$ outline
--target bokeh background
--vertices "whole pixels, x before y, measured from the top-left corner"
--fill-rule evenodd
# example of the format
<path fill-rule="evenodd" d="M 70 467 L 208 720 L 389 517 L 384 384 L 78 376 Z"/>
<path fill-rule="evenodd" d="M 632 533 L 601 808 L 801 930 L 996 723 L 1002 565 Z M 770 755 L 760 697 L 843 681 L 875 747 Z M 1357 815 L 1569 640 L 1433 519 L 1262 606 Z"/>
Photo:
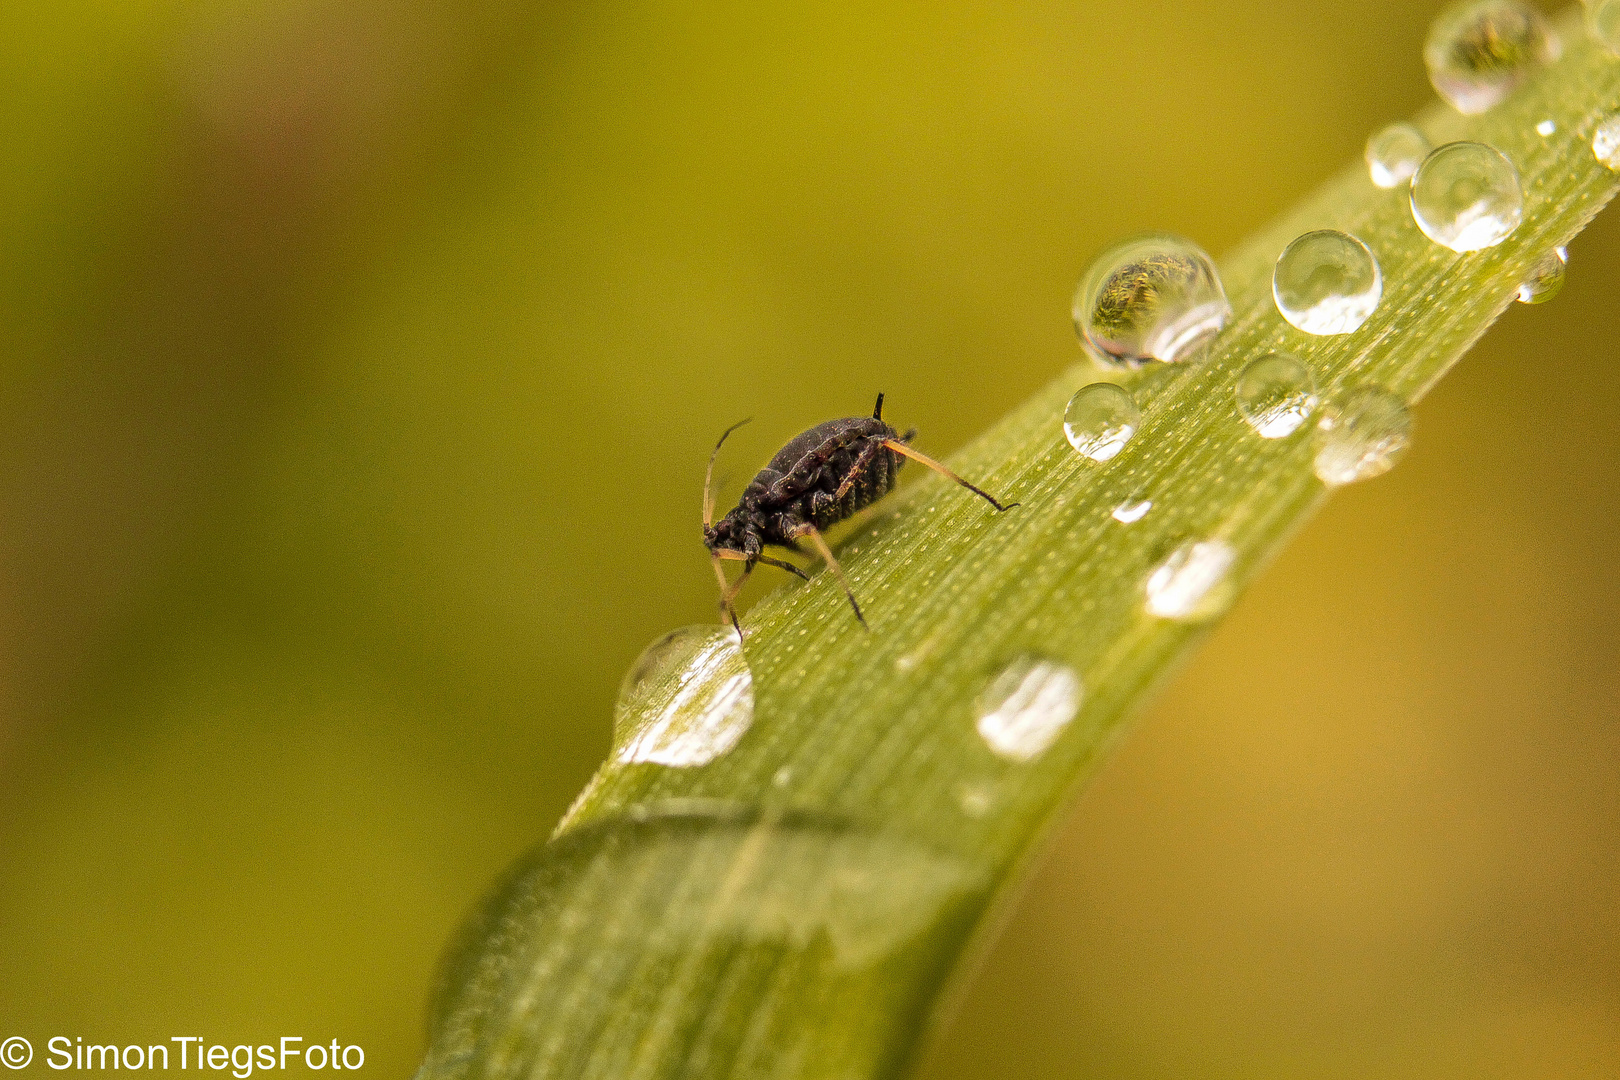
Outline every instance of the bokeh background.
<path fill-rule="evenodd" d="M 1094 251 L 1130 231 L 1175 230 L 1220 253 L 1359 153 L 1367 131 L 1430 100 L 1418 52 L 1435 5 L 1410 0 L 802 4 L 419 0 L 65 0 L 0 9 L 0 1033 L 43 1040 L 265 1042 L 287 1034 L 363 1045 L 371 1073 L 406 1076 L 422 1051 L 422 1008 L 436 954 L 464 910 L 501 868 L 548 831 L 606 750 L 615 684 L 643 644 L 673 626 L 712 618 L 713 585 L 696 532 L 702 462 L 720 428 L 754 414 L 731 448 L 738 478 L 803 426 L 865 409 L 878 388 L 929 452 L 948 453 L 1079 356 L 1066 318 L 1069 290 Z M 1417 411 L 1416 448 L 1392 475 L 1341 493 L 1242 602 L 1086 790 L 923 1066 L 924 1078 L 1613 1078 L 1620 1067 L 1620 561 L 1615 314 L 1620 226 L 1612 212 L 1572 246 L 1569 285 L 1551 306 L 1514 310 Z"/>

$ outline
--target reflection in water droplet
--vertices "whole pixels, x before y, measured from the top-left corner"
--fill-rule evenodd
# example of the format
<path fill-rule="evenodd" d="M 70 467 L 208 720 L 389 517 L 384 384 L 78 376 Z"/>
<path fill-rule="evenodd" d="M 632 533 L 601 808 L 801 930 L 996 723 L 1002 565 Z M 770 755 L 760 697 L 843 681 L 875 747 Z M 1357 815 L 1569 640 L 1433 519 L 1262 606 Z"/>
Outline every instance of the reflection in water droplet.
<path fill-rule="evenodd" d="M 1520 303 L 1537 304 L 1549 301 L 1560 292 L 1565 280 L 1567 264 L 1567 249 L 1559 245 L 1540 260 L 1518 290 L 1517 299 Z"/>
<path fill-rule="evenodd" d="M 1392 123 L 1369 136 L 1364 153 L 1371 180 L 1378 187 L 1388 189 L 1397 187 L 1409 181 L 1431 148 L 1427 139 L 1419 129 L 1408 123 Z"/>
<path fill-rule="evenodd" d="M 1100 462 L 1110 460 L 1118 454 L 1137 431 L 1141 423 L 1141 414 L 1130 393 L 1113 383 L 1094 383 L 1082 388 L 1070 400 L 1064 412 L 1063 429 L 1066 437 L 1073 448 L 1087 458 Z"/>
<path fill-rule="evenodd" d="M 1348 392 L 1325 412 L 1317 427 L 1318 446 L 1314 461 L 1314 472 L 1324 484 L 1333 487 L 1382 475 L 1398 461 L 1410 444 L 1411 422 L 1410 413 L 1400 398 L 1379 387 L 1363 387 Z"/>
<path fill-rule="evenodd" d="M 615 713 L 614 756 L 619 763 L 646 762 L 678 767 L 703 765 L 723 755 L 736 745 L 753 721 L 752 677 L 733 631 L 728 626 L 700 625 L 679 628 L 651 644 L 632 666 L 622 682 Z"/>
<path fill-rule="evenodd" d="M 1016 761 L 1027 761 L 1037 756 L 1049 746 L 1078 712 L 1083 694 L 1082 682 L 1072 668 L 1055 661 L 1025 655 L 1017 658 L 998 674 L 978 697 L 975 704 L 978 732 L 995 753 Z"/>
<path fill-rule="evenodd" d="M 1232 311 L 1211 258 L 1194 244 L 1175 236 L 1156 234 L 1130 239 L 1104 252 L 1091 264 L 1076 290 L 1072 311 L 1077 333 L 1100 361 L 1133 364 L 1152 359 L 1171 362 L 1183 359 L 1224 326 Z"/>
<path fill-rule="evenodd" d="M 1620 0 L 1587 0 L 1586 25 L 1591 36 L 1611 52 L 1620 54 Z"/>
<path fill-rule="evenodd" d="M 1411 205 L 1415 221 L 1428 238 L 1456 252 L 1469 252 L 1497 245 L 1515 230 L 1523 217 L 1523 193 L 1517 170 L 1509 160 L 1493 147 L 1473 142 L 1457 142 L 1440 147 L 1427 157 L 1412 180 Z"/>
<path fill-rule="evenodd" d="M 1221 611 L 1230 599 L 1229 573 L 1236 560 L 1236 552 L 1227 544 L 1216 539 L 1186 543 L 1177 548 L 1151 573 L 1146 583 L 1146 606 L 1149 613 L 1162 618 L 1185 620 L 1206 618 Z"/>
<path fill-rule="evenodd" d="M 1620 172 L 1620 111 L 1606 117 L 1595 129 L 1592 144 L 1594 155 L 1600 163 L 1611 170 Z"/>
<path fill-rule="evenodd" d="M 1114 520 L 1126 524 L 1132 524 L 1142 519 L 1153 507 L 1153 502 L 1146 498 L 1133 498 L 1121 503 L 1113 509 L 1111 515 Z"/>
<path fill-rule="evenodd" d="M 1308 369 L 1295 357 L 1282 353 L 1271 353 L 1249 364 L 1241 374 L 1235 388 L 1235 395 L 1239 409 L 1246 422 L 1263 438 L 1276 439 L 1292 434 L 1307 420 L 1317 404 L 1314 381 Z"/>
<path fill-rule="evenodd" d="M 1549 137 L 1557 132 L 1557 128 L 1556 123 L 1550 119 L 1546 119 L 1537 123 L 1535 129 L 1538 135 L 1545 137 Z"/>
<path fill-rule="evenodd" d="M 1478 115 L 1504 100 L 1541 67 L 1559 58 L 1560 41 L 1539 13 L 1516 0 L 1466 0 L 1445 10 L 1432 24 L 1423 52 L 1431 83 L 1441 96 L 1463 114 Z"/>
<path fill-rule="evenodd" d="M 1273 294 L 1278 311 L 1296 328 L 1314 335 L 1348 334 L 1362 325 L 1377 306 L 1382 294 L 1382 277 L 1375 258 L 1365 244 L 1353 236 L 1333 230 L 1319 230 L 1300 235 L 1285 248 L 1274 267 Z"/>

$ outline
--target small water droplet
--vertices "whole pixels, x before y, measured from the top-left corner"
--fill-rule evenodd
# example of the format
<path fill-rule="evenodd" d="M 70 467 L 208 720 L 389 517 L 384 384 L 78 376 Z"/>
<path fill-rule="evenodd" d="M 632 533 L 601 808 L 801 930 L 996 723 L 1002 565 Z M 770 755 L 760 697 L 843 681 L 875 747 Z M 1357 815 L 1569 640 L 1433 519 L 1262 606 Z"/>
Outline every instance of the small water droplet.
<path fill-rule="evenodd" d="M 975 818 L 983 817 L 990 808 L 994 800 L 992 791 L 986 785 L 971 785 L 960 790 L 958 797 L 959 804 L 964 812 L 969 816 Z"/>
<path fill-rule="evenodd" d="M 1518 173 L 1512 163 L 1495 148 L 1475 142 L 1456 142 L 1438 148 L 1427 157 L 1412 180 L 1411 203 L 1413 216 L 1420 229 L 1433 241 L 1456 252 L 1470 252 L 1497 245 L 1518 227 L 1523 214 L 1523 193 Z"/>
<path fill-rule="evenodd" d="M 1151 359 L 1172 362 L 1183 359 L 1222 328 L 1232 312 L 1212 259 L 1193 243 L 1171 235 L 1153 234 L 1124 241 L 1101 254 L 1090 266 L 1077 288 L 1072 311 L 1076 330 L 1093 355 L 1104 362 L 1135 364 Z"/>
<path fill-rule="evenodd" d="M 1187 542 L 1172 552 L 1148 577 L 1145 588 L 1147 609 L 1150 614 L 1163 618 L 1182 620 L 1202 619 L 1218 613 L 1230 601 L 1229 573 L 1236 560 L 1236 552 L 1227 544 L 1218 540 Z"/>
<path fill-rule="evenodd" d="M 621 763 L 653 763 L 678 767 L 703 765 L 732 750 L 752 723 L 754 706 L 751 673 L 731 628 L 699 624 L 678 629 L 653 642 L 632 665 L 621 685 L 615 711 L 614 758 Z"/>
<path fill-rule="evenodd" d="M 1073 448 L 1087 458 L 1100 462 L 1108 461 L 1117 455 L 1134 435 L 1141 424 L 1141 413 L 1130 394 L 1118 385 L 1111 383 L 1094 383 L 1080 389 L 1070 400 L 1064 412 L 1063 429 L 1066 437 Z"/>
<path fill-rule="evenodd" d="M 1567 264 L 1567 249 L 1559 245 L 1540 260 L 1519 288 L 1517 298 L 1518 302 L 1529 304 L 1543 303 L 1552 299 L 1560 292 L 1565 280 Z"/>
<path fill-rule="evenodd" d="M 1285 248 L 1274 267 L 1273 294 L 1278 311 L 1296 328 L 1314 335 L 1348 334 L 1362 325 L 1377 306 L 1382 294 L 1382 277 L 1376 260 L 1366 245 L 1352 235 L 1332 230 L 1319 230 L 1300 235 Z"/>
<path fill-rule="evenodd" d="M 1419 129 L 1408 123 L 1392 123 L 1369 136 L 1365 149 L 1365 158 L 1373 184 L 1381 188 L 1390 189 L 1408 182 L 1432 147 Z"/>
<path fill-rule="evenodd" d="M 793 771 L 791 767 L 784 765 L 775 771 L 772 777 L 772 785 L 778 788 L 785 787 L 791 782 Z"/>
<path fill-rule="evenodd" d="M 1295 357 L 1282 353 L 1270 353 L 1250 363 L 1241 374 L 1235 388 L 1235 395 L 1241 415 L 1262 438 L 1277 439 L 1290 435 L 1306 421 L 1317 406 L 1314 380 L 1305 365 Z"/>
<path fill-rule="evenodd" d="M 1594 155 L 1600 163 L 1611 170 L 1620 172 L 1620 111 L 1606 117 L 1595 129 L 1592 142 Z"/>
<path fill-rule="evenodd" d="M 1113 519 L 1124 524 L 1132 524 L 1142 519 L 1153 507 L 1153 502 L 1146 498 L 1132 498 L 1116 506 L 1111 513 Z"/>
<path fill-rule="evenodd" d="M 1557 132 L 1557 126 L 1554 120 L 1546 119 L 1537 123 L 1535 127 L 1537 134 L 1543 137 L 1549 137 Z"/>
<path fill-rule="evenodd" d="M 1334 487 L 1379 476 L 1388 471 L 1403 456 L 1410 444 L 1411 415 L 1402 400 L 1384 389 L 1376 387 L 1362 387 L 1350 391 L 1326 410 L 1317 427 L 1318 445 L 1314 460 L 1314 472 L 1324 484 Z"/>
<path fill-rule="evenodd" d="M 1516 0 L 1466 0 L 1445 10 L 1435 20 L 1425 43 L 1424 58 L 1432 85 L 1457 111 L 1469 115 L 1480 114 L 1504 100 L 1540 68 L 1558 58 L 1561 50 L 1559 39 L 1539 13 Z"/>
<path fill-rule="evenodd" d="M 1018 761 L 1029 761 L 1047 749 L 1078 712 L 1083 695 L 1081 680 L 1072 668 L 1058 662 L 1023 654 L 1016 658 L 991 681 L 975 702 L 977 731 L 993 751 L 1003 757 Z"/>
<path fill-rule="evenodd" d="M 1620 54 L 1620 0 L 1587 0 L 1586 23 L 1590 35 L 1611 52 Z"/>

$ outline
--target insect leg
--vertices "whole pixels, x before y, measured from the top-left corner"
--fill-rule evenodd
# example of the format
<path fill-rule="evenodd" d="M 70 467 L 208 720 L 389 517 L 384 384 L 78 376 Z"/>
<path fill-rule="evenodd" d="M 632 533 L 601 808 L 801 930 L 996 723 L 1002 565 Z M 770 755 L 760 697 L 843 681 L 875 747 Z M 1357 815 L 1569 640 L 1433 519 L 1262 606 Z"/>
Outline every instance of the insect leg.
<path fill-rule="evenodd" d="M 762 555 L 754 557 L 758 562 L 791 572 L 802 579 L 808 581 L 809 577 L 804 571 L 791 563 Z"/>
<path fill-rule="evenodd" d="M 1004 505 L 998 502 L 995 498 L 958 475 L 941 463 L 894 439 L 885 439 L 881 445 L 915 460 L 959 484 L 983 498 L 999 511 L 1005 511 L 1020 504 L 1014 503 Z"/>
<path fill-rule="evenodd" d="M 734 599 L 747 580 L 753 569 L 754 560 L 742 552 L 736 552 L 725 549 L 716 549 L 713 553 L 711 562 L 720 586 L 721 592 L 719 607 L 724 621 L 729 621 L 742 641 L 742 634 L 734 606 Z M 745 568 L 739 578 L 733 583 L 727 581 L 720 564 L 722 560 L 745 561 Z"/>
<path fill-rule="evenodd" d="M 841 503 L 849 491 L 871 465 L 883 448 L 881 440 L 868 443 L 861 451 L 833 496 L 833 502 Z"/>
<path fill-rule="evenodd" d="M 811 523 L 805 523 L 795 528 L 790 535 L 796 538 L 802 537 L 809 540 L 842 585 L 858 620 L 864 629 L 869 629 L 848 581 L 835 557 L 819 531 Z"/>

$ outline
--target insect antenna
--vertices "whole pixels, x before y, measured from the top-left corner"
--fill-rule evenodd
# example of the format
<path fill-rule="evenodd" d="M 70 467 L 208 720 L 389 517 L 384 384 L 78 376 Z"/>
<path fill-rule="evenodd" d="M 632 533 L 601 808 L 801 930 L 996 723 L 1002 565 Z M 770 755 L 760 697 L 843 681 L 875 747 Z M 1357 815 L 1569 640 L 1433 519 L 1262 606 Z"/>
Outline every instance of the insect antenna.
<path fill-rule="evenodd" d="M 715 494 L 712 483 L 714 463 L 721 447 L 731 433 L 751 421 L 751 418 L 746 418 L 725 430 L 711 453 L 705 475 L 703 502 L 703 524 L 706 529 L 713 525 Z"/>

